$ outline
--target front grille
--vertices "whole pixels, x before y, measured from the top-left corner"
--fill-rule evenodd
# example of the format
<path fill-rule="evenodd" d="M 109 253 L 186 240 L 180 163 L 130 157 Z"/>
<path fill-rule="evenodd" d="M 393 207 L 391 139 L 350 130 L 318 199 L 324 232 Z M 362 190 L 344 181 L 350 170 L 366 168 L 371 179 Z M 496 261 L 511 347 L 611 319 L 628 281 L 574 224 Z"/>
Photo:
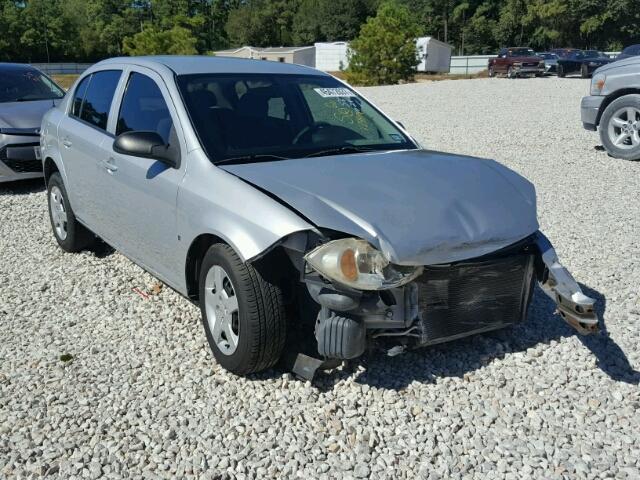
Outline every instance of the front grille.
<path fill-rule="evenodd" d="M 529 302 L 533 272 L 534 254 L 524 252 L 511 255 L 438 267 L 426 267 L 423 275 L 417 280 L 418 286 L 420 322 L 422 328 L 421 343 L 434 343 L 475 333 L 500 328 L 522 320 Z"/>
<path fill-rule="evenodd" d="M 28 148 L 34 149 L 32 148 L 40 145 L 37 143 L 29 143 L 27 144 L 18 144 L 8 145 L 0 149 L 0 161 L 16 173 L 34 173 L 41 172 L 43 168 L 41 161 L 35 158 L 35 151 L 33 154 L 33 158 L 22 158 L 18 159 L 14 158 L 8 158 L 7 151 L 8 148 L 19 149 L 24 152 Z"/>

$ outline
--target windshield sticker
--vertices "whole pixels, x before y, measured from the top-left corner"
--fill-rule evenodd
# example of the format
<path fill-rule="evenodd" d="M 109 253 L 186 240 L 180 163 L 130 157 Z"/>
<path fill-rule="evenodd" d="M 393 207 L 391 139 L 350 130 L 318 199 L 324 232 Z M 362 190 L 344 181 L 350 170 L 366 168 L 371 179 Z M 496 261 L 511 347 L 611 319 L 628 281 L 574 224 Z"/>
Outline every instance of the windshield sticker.
<path fill-rule="evenodd" d="M 316 88 L 313 90 L 321 96 L 325 98 L 346 97 L 355 97 L 355 94 L 350 90 L 346 88 L 337 87 L 335 88 Z"/>
<path fill-rule="evenodd" d="M 392 133 L 388 135 L 391 138 L 396 142 L 398 143 L 402 143 L 404 141 L 403 137 L 400 134 Z"/>

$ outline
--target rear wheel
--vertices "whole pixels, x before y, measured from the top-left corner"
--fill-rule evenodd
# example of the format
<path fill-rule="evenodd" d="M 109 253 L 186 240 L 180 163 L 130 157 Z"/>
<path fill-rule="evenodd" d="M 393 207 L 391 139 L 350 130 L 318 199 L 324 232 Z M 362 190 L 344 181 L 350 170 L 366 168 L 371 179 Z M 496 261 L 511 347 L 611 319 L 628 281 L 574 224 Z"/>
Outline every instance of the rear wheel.
<path fill-rule="evenodd" d="M 605 110 L 601 118 L 599 130 L 602 143 L 609 154 L 613 157 L 628 160 L 640 160 L 640 95 L 636 94 L 621 97 L 612 102 Z"/>
<path fill-rule="evenodd" d="M 95 240 L 95 236 L 81 224 L 77 220 L 71 207 L 65 187 L 60 174 L 56 172 L 51 175 L 47 183 L 47 191 L 50 220 L 55 239 L 61 248 L 67 252 L 77 252 L 91 245 Z"/>
<path fill-rule="evenodd" d="M 199 283 L 199 294 L 201 311 L 205 332 L 211 349 L 218 363 L 227 370 L 240 376 L 264 370 L 274 365 L 280 357 L 283 349 L 286 335 L 286 315 L 282 292 L 279 286 L 268 281 L 250 264 L 242 261 L 230 246 L 223 244 L 213 244 L 207 252 L 201 264 Z"/>

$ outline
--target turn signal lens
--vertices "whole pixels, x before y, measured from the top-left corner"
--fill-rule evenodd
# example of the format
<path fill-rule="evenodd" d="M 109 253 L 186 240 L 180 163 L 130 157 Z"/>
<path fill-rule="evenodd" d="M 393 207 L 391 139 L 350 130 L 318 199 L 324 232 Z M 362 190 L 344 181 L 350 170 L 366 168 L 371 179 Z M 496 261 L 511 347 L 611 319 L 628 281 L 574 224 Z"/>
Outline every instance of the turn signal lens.
<path fill-rule="evenodd" d="M 354 250 L 350 249 L 346 249 L 342 254 L 340 258 L 340 268 L 342 273 L 346 279 L 353 282 L 357 280 L 358 276 L 358 272 L 356 264 L 355 254 Z"/>
<path fill-rule="evenodd" d="M 604 74 L 597 74 L 593 76 L 591 81 L 590 94 L 593 95 L 601 95 L 605 85 L 606 77 Z"/>
<path fill-rule="evenodd" d="M 423 271 L 422 267 L 393 265 L 389 262 L 383 254 L 364 240 L 352 238 L 329 241 L 306 254 L 305 259 L 311 267 L 327 279 L 361 290 L 379 290 L 401 286 L 415 279 Z"/>

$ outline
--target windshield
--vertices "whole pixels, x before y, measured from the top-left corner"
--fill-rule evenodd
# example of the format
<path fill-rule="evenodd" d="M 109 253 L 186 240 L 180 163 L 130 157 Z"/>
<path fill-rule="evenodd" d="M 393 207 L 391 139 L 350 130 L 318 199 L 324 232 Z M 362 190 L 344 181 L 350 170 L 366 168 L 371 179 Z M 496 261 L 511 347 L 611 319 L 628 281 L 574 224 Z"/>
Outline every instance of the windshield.
<path fill-rule="evenodd" d="M 535 56 L 535 52 L 531 49 L 525 48 L 517 48 L 513 49 L 509 49 L 508 52 L 508 56 L 513 57 L 520 57 Z"/>
<path fill-rule="evenodd" d="M 204 148 L 214 163 L 225 161 L 257 161 L 259 157 L 295 158 L 373 150 L 417 149 L 415 144 L 372 106 L 354 92 L 333 78 L 326 76 L 247 74 L 198 74 L 178 77 L 177 81 L 192 122 Z"/>
<path fill-rule="evenodd" d="M 584 58 L 595 58 L 603 56 L 604 55 L 600 52 L 594 50 L 590 50 L 586 51 L 577 52 L 575 57 L 579 59 Z"/>
<path fill-rule="evenodd" d="M 536 56 L 540 57 L 546 60 L 552 60 L 557 59 L 557 55 L 550 53 L 537 53 Z"/>
<path fill-rule="evenodd" d="M 53 99 L 61 99 L 64 95 L 64 91 L 59 87 L 50 79 L 37 70 L 31 69 L 11 70 L 4 70 L 0 72 L 0 102 L 31 101 Z"/>

